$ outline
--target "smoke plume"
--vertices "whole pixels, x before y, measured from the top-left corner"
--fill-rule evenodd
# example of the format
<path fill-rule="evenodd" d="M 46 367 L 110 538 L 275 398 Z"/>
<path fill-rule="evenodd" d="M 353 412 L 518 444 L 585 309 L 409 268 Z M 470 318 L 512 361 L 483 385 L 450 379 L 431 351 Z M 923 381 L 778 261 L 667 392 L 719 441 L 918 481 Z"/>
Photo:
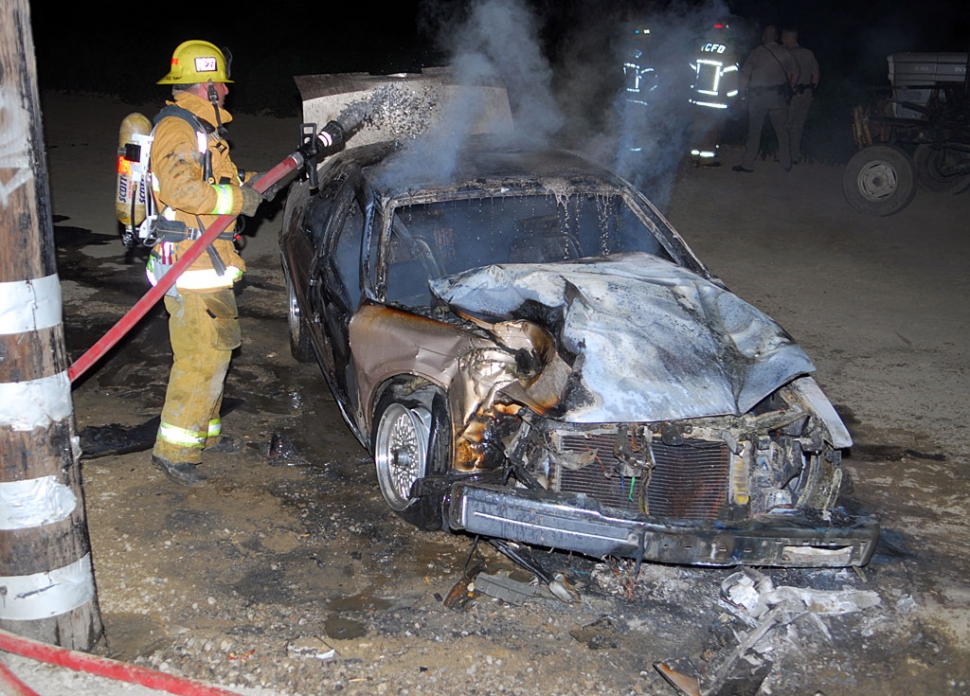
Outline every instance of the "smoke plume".
<path fill-rule="evenodd" d="M 468 84 L 503 83 L 508 91 L 515 129 L 508 137 L 538 146 L 553 145 L 577 151 L 628 178 L 663 208 L 667 203 L 677 167 L 687 153 L 687 133 L 692 115 L 687 99 L 692 75 L 690 63 L 707 29 L 730 15 L 722 0 L 701 3 L 673 2 L 663 4 L 663 10 L 637 14 L 609 3 L 580 3 L 575 7 L 553 4 L 547 17 L 538 14 L 523 0 L 476 0 L 459 7 L 438 3 L 425 5 L 425 22 L 434 28 L 443 58 L 459 81 Z M 442 182 L 453 172 L 456 151 L 469 135 L 469 126 L 482 106 L 471 96 L 448 103 L 440 125 L 414 143 L 414 154 L 408 166 L 419 166 Z M 627 90 L 630 68 L 624 76 L 624 63 L 635 63 L 643 72 L 641 84 L 651 88 L 635 95 Z M 633 32 L 649 28 L 649 34 Z"/>

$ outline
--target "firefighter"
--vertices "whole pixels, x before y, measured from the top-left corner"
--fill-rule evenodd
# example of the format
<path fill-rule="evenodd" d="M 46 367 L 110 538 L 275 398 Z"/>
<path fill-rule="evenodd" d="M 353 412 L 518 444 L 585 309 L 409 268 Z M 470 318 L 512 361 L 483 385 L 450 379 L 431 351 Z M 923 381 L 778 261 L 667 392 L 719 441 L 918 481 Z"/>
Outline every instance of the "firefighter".
<path fill-rule="evenodd" d="M 148 273 L 153 284 L 219 215 L 253 215 L 263 198 L 254 188 L 241 185 L 254 175 L 239 171 L 231 159 L 224 129 L 232 117 L 223 107 L 231 82 L 226 54 L 208 41 L 192 40 L 180 44 L 173 53 L 170 70 L 157 84 L 172 86 L 173 97 L 157 116 L 150 156 L 152 189 L 158 211 L 158 242 L 150 255 Z M 174 359 L 151 462 L 177 483 L 187 486 L 201 486 L 207 478 L 198 468 L 203 450 L 231 452 L 242 448 L 239 440 L 222 435 L 219 413 L 231 352 L 240 345 L 240 331 L 233 287 L 246 268 L 232 241 L 235 222 L 181 275 L 165 300 Z"/>
<path fill-rule="evenodd" d="M 814 91 L 818 86 L 820 78 L 820 68 L 814 53 L 809 49 L 799 45 L 797 29 L 787 28 L 782 31 L 782 44 L 792 55 L 797 66 L 798 76 L 789 108 L 788 128 L 793 162 L 797 164 L 801 159 L 801 139 L 808 113 L 812 103 Z"/>
<path fill-rule="evenodd" d="M 760 147 L 761 135 L 765 119 L 769 119 L 777 137 L 780 162 L 786 172 L 791 170 L 791 155 L 787 125 L 788 117 L 788 94 L 797 76 L 797 70 L 791 54 L 777 43 L 777 28 L 768 24 L 762 32 L 762 43 L 747 56 L 741 72 L 741 93 L 748 106 L 748 134 L 742 162 L 731 169 L 740 172 L 751 172 Z"/>
<path fill-rule="evenodd" d="M 705 37 L 690 65 L 693 78 L 689 100 L 692 105 L 692 114 L 690 136 L 690 152 L 694 166 L 718 167 L 721 162 L 717 159 L 720 141 L 732 106 L 739 94 L 739 66 L 730 32 L 730 24 L 719 20 Z"/>

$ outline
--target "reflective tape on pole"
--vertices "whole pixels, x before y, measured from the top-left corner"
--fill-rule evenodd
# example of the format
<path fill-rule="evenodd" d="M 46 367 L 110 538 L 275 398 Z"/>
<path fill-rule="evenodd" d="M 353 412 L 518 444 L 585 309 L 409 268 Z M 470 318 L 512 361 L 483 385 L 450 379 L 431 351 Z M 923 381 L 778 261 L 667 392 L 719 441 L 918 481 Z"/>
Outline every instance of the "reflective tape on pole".
<path fill-rule="evenodd" d="M 55 617 L 72 611 L 92 601 L 96 595 L 90 553 L 80 559 L 64 567 L 22 576 L 0 576 L 0 619 L 12 621 L 35 621 Z"/>
<path fill-rule="evenodd" d="M 46 642 L 82 650 L 94 648 L 102 634 L 80 478 L 80 448 L 75 434 L 67 351 L 64 344 L 60 283 L 56 271 L 50 201 L 28 0 L 8 0 L 0 4 L 0 66 L 1 143 L 7 144 L 2 165 L 7 172 L 0 181 L 0 274 L 0 628 Z"/>

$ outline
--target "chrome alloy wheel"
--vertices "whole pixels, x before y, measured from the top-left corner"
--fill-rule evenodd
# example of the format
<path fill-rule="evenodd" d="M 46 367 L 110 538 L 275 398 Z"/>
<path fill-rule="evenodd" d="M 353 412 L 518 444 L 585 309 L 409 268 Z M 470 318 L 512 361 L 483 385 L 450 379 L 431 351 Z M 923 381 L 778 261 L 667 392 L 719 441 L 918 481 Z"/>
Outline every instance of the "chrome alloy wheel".
<path fill-rule="evenodd" d="M 381 416 L 375 440 L 374 456 L 380 489 L 389 507 L 398 512 L 405 509 L 412 501 L 410 494 L 413 483 L 427 474 L 427 449 L 429 440 L 431 417 L 430 411 L 421 404 L 406 405 L 396 402 L 390 404 Z"/>

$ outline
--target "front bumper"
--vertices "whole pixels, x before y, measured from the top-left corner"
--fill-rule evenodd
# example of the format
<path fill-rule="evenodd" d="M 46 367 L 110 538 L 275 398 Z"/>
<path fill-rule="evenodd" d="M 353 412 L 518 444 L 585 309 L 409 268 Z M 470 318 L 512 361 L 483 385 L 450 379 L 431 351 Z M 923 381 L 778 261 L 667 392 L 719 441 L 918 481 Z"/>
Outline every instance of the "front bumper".
<path fill-rule="evenodd" d="M 452 486 L 447 520 L 453 529 L 546 547 L 573 551 L 599 558 L 608 556 L 639 558 L 646 561 L 703 566 L 729 566 L 740 565 L 794 567 L 836 567 L 865 565 L 872 556 L 879 534 L 878 524 L 873 517 L 854 517 L 840 511 L 795 511 L 791 513 L 762 515 L 756 518 L 732 523 L 664 518 L 644 515 L 633 515 L 600 506 L 596 501 L 582 494 L 569 495 L 527 490 L 473 482 L 457 482 Z"/>

